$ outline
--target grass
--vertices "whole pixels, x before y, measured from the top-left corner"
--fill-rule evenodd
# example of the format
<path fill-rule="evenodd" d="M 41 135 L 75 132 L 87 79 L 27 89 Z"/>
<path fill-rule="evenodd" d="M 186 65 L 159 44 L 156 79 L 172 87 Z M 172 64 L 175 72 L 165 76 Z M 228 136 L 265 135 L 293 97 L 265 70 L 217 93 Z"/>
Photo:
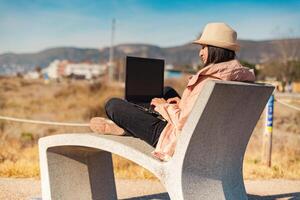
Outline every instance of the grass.
<path fill-rule="evenodd" d="M 105 101 L 112 97 L 123 97 L 123 89 L 119 86 L 109 86 L 101 81 L 90 83 L 85 81 L 53 83 L 46 85 L 40 80 L 32 81 L 15 78 L 2 78 L 0 81 L 0 114 L 5 115 L 31 119 L 86 123 L 91 117 L 98 116 L 105 116 L 104 107 Z M 264 130 L 264 114 L 261 118 L 255 129 L 247 148 L 244 163 L 244 177 L 247 179 L 264 179 L 277 178 L 300 179 L 300 129 L 299 125 L 300 117 L 299 113 L 288 109 L 281 105 L 276 103 L 275 108 L 272 161 L 272 168 L 264 166 L 261 159 L 262 134 Z M 89 132 L 89 128 L 79 127 L 66 127 L 46 126 L 0 121 L 0 177 L 39 177 L 39 166 L 37 142 L 39 138 L 48 135 L 77 132 Z M 144 179 L 155 179 L 154 175 L 145 169 L 133 163 L 113 154 L 114 171 L 118 178 Z M 186 81 L 186 77 L 181 80 L 167 80 L 166 85 L 171 85 L 182 94 Z M 295 105 L 299 105 L 299 101 L 291 102 Z"/>

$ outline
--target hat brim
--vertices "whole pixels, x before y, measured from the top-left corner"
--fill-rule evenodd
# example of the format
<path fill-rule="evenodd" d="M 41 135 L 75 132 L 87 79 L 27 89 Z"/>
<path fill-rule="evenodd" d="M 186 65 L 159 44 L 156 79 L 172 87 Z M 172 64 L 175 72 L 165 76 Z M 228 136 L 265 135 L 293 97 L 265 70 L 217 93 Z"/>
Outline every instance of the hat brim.
<path fill-rule="evenodd" d="M 204 45 L 209 45 L 218 47 L 228 49 L 234 51 L 239 51 L 240 49 L 240 45 L 235 43 L 230 43 L 219 41 L 208 40 L 204 40 L 198 39 L 200 40 L 196 40 L 191 43 L 195 44 Z"/>

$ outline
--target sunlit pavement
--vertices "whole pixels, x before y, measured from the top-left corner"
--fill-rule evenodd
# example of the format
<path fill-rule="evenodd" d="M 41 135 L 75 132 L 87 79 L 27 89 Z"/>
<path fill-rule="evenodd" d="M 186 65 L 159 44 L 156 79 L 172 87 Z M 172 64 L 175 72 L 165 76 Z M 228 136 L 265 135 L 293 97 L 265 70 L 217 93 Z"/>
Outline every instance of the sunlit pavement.
<path fill-rule="evenodd" d="M 300 180 L 259 180 L 253 181 L 248 179 L 245 183 L 249 199 L 250 200 L 258 199 L 259 200 L 287 199 L 300 200 Z M 158 200 L 169 199 L 168 195 L 163 187 L 158 181 L 140 180 L 129 180 L 117 179 L 117 191 L 119 199 L 128 200 Z M 29 179 L 5 178 L 0 178 L 0 200 L 7 200 L 28 199 L 36 200 L 41 199 L 40 182 L 39 180 Z"/>

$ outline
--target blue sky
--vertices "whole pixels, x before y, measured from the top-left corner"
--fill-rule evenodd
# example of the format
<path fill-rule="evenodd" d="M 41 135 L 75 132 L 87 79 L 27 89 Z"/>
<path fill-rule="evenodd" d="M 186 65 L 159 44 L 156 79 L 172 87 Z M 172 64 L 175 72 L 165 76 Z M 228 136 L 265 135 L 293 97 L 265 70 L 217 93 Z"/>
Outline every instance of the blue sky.
<path fill-rule="evenodd" d="M 300 0 L 294 1 L 267 1 L 241 1 L 219 0 L 212 1 L 192 0 L 99 0 L 63 0 L 59 1 L 51 0 L 0 0 L 0 53 L 11 52 L 21 53 L 36 52 L 47 48 L 61 46 L 68 46 L 94 48 L 103 48 L 110 44 L 111 19 L 116 18 L 116 29 L 115 44 L 132 43 L 144 43 L 158 45 L 164 47 L 180 45 L 195 39 L 202 30 L 206 23 L 213 22 L 226 22 L 237 31 L 239 39 L 263 40 L 287 37 L 300 37 Z"/>

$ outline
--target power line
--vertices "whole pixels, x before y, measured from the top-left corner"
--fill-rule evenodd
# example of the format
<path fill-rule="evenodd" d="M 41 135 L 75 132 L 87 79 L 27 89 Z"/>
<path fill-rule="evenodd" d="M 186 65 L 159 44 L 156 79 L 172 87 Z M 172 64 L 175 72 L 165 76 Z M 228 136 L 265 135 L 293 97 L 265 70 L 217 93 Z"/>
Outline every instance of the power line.
<path fill-rule="evenodd" d="M 290 108 L 295 110 L 300 111 L 300 108 L 289 104 L 283 102 L 283 101 L 276 99 L 277 102 Z"/>

